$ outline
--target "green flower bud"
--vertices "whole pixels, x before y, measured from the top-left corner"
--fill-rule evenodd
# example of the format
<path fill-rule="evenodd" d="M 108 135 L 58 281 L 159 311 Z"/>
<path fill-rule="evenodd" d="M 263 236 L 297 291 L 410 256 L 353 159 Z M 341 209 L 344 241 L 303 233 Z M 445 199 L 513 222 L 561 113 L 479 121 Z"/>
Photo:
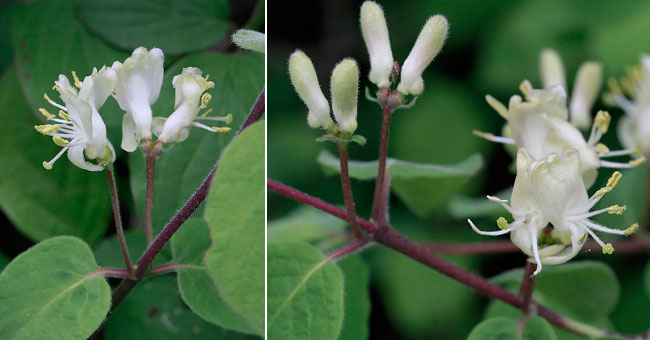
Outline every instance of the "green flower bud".
<path fill-rule="evenodd" d="M 337 64 L 332 73 L 331 80 L 331 84 L 332 106 L 335 118 L 341 131 L 349 133 L 353 133 L 357 127 L 357 99 L 358 93 L 359 71 L 358 65 L 354 59 L 346 58 Z"/>

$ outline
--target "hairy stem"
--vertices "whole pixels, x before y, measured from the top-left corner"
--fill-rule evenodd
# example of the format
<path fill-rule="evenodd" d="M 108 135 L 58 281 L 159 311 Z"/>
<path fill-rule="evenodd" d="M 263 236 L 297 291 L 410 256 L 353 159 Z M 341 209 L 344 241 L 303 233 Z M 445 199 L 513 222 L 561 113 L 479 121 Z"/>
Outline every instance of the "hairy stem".
<path fill-rule="evenodd" d="M 358 240 L 345 246 L 331 253 L 326 256 L 326 260 L 332 260 L 346 256 L 355 252 L 359 250 L 365 246 L 368 242 L 367 240 Z"/>
<path fill-rule="evenodd" d="M 387 189 L 388 181 L 386 177 L 386 164 L 390 126 L 392 111 L 389 106 L 385 105 L 382 111 L 382 120 L 380 142 L 378 172 L 375 189 L 371 216 L 373 220 L 377 222 L 380 227 L 387 224 L 386 208 L 388 203 L 388 191 Z"/>
<path fill-rule="evenodd" d="M 114 173 L 112 167 L 106 168 L 106 173 L 110 190 L 111 201 L 113 210 L 113 214 L 116 231 L 117 236 L 119 241 L 122 254 L 124 259 L 127 272 L 133 273 L 133 269 L 131 261 L 129 255 L 128 249 L 125 238 L 122 225 L 121 216 Z"/>
<path fill-rule="evenodd" d="M 356 214 L 353 195 L 351 185 L 348 168 L 348 145 L 345 143 L 337 143 L 339 154 L 341 173 L 341 184 L 347 215 L 347 220 L 351 227 L 356 238 L 361 240 L 362 236 L 359 226 L 356 221 Z"/>
<path fill-rule="evenodd" d="M 412 242 L 395 231 L 389 226 L 377 226 L 366 220 L 357 217 L 357 222 L 365 229 L 370 231 L 372 238 L 376 242 L 401 253 L 443 274 L 472 288 L 490 297 L 500 300 L 521 310 L 525 302 L 524 297 L 516 295 L 501 287 L 493 284 L 486 280 L 476 275 L 443 259 L 431 252 L 429 248 L 423 245 Z M 558 327 L 565 329 L 578 334 L 592 337 L 605 336 L 614 336 L 632 339 L 633 337 L 617 334 L 575 321 L 560 315 L 545 307 L 535 302 L 531 302 L 535 307 L 539 315 Z M 288 197 L 313 206 L 340 218 L 345 219 L 346 215 L 345 211 L 321 200 L 280 183 L 269 179 L 266 186 L 271 190 Z"/>
<path fill-rule="evenodd" d="M 147 245 L 149 245 L 153 240 L 152 215 L 152 211 L 154 195 L 154 189 L 155 167 L 156 156 L 150 153 L 146 154 L 146 186 L 145 209 L 145 229 Z"/>
<path fill-rule="evenodd" d="M 521 285 L 520 288 L 519 295 L 523 297 L 523 301 L 521 309 L 524 314 L 529 315 L 532 298 L 532 296 L 534 289 L 535 277 L 533 274 L 536 268 L 536 264 L 527 261 L 525 267 Z"/>
<path fill-rule="evenodd" d="M 111 310 L 117 307 L 145 274 L 147 269 L 159 252 L 181 226 L 192 214 L 206 198 L 214 175 L 219 165 L 218 160 L 211 171 L 206 177 L 199 187 L 194 193 L 170 220 L 156 237 L 137 261 L 135 274 L 136 280 L 131 280 L 125 279 L 119 284 L 113 292 L 112 305 Z M 233 139 L 237 137 L 239 133 L 258 120 L 259 120 L 265 108 L 264 88 L 250 111 L 248 116 Z"/>

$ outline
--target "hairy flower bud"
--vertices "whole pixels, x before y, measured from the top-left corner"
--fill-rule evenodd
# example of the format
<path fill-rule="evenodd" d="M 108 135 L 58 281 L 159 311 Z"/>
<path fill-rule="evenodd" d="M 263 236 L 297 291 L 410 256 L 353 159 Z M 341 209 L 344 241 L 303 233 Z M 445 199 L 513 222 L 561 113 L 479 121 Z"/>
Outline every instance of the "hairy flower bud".
<path fill-rule="evenodd" d="M 442 47 L 447 36 L 448 28 L 448 23 L 446 18 L 441 15 L 436 15 L 429 18 L 419 35 L 413 48 L 402 66 L 401 75 L 401 81 L 398 87 L 398 91 L 403 94 L 419 95 L 423 90 L 424 86 L 422 77 L 422 73 L 438 53 Z"/>
<path fill-rule="evenodd" d="M 297 50 L 290 56 L 289 63 L 289 72 L 292 83 L 296 91 L 307 107 L 309 111 L 307 119 L 310 127 L 315 128 L 322 128 L 326 129 L 334 124 L 330 116 L 330 110 L 328 102 L 323 93 L 320 87 L 314 67 L 309 57 L 303 51 Z"/>
<path fill-rule="evenodd" d="M 552 49 L 544 49 L 540 55 L 540 71 L 542 79 L 543 88 L 548 88 L 557 85 L 561 85 L 567 91 L 565 72 L 562 60 L 558 53 Z"/>
<path fill-rule="evenodd" d="M 357 99 L 358 93 L 359 71 L 358 65 L 354 59 L 347 58 L 338 63 L 334 69 L 331 76 L 331 85 L 332 109 L 336 120 L 341 131 L 349 133 L 353 133 L 357 127 Z"/>
<path fill-rule="evenodd" d="M 590 112 L 600 90 L 602 85 L 602 67 L 600 63 L 594 62 L 585 62 L 580 67 L 577 73 L 569 106 L 570 112 L 570 120 L 573 125 L 580 129 L 586 129 L 590 127 L 592 121 Z"/>
<path fill-rule="evenodd" d="M 370 56 L 371 69 L 369 75 L 370 81 L 381 88 L 390 86 L 390 77 L 394 63 L 392 54 L 387 26 L 382 8 L 376 3 L 372 1 L 365 1 L 361 8 L 360 19 L 362 34 Z"/>

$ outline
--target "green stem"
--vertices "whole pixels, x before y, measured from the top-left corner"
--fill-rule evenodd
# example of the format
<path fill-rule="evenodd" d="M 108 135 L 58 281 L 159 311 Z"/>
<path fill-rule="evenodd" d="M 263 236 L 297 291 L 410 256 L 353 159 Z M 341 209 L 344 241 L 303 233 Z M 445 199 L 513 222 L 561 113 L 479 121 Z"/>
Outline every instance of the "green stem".
<path fill-rule="evenodd" d="M 126 269 L 128 273 L 133 273 L 132 263 L 130 259 L 126 242 L 124 235 L 121 219 L 120 209 L 119 204 L 115 179 L 112 167 L 106 169 L 106 172 L 109 185 L 112 205 L 116 231 L 120 245 L 123 257 L 125 261 Z"/>

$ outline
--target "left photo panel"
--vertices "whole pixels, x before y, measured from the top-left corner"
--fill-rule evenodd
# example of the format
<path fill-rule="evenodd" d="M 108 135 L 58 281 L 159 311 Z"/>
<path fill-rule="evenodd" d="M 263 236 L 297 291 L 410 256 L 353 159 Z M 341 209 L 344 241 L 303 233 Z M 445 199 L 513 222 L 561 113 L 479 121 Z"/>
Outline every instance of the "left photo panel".
<path fill-rule="evenodd" d="M 124 0 L 37 0 L 0 3 L 0 183 L 0 339 L 95 339 L 116 340 L 139 339 L 262 339 L 265 335 L 265 44 L 265 0 L 198 0 L 194 1 Z"/>

